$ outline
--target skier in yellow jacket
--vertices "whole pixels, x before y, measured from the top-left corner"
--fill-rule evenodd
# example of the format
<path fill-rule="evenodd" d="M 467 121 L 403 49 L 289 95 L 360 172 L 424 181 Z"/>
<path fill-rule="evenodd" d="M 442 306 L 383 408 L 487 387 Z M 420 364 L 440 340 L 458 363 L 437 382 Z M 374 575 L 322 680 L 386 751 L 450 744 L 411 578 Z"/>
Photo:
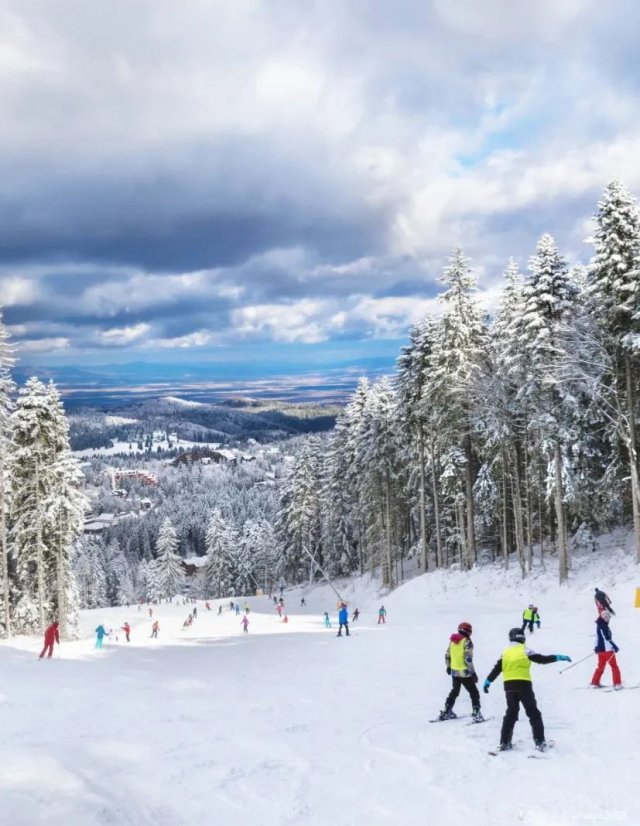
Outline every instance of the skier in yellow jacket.
<path fill-rule="evenodd" d="M 546 745 L 543 719 L 537 705 L 530 672 L 532 662 L 540 664 L 548 664 L 558 661 L 571 661 L 567 655 L 560 654 L 546 655 L 538 654 L 526 648 L 524 631 L 520 628 L 512 628 L 509 632 L 510 646 L 504 650 L 483 684 L 483 691 L 487 694 L 492 683 L 501 672 L 503 676 L 507 707 L 502 726 L 499 749 L 502 751 L 511 749 L 513 729 L 518 719 L 519 706 L 522 705 L 529 719 L 536 748 L 541 751 L 546 750 Z"/>
<path fill-rule="evenodd" d="M 464 687 L 470 696 L 472 705 L 472 715 L 474 722 L 482 722 L 483 718 L 480 709 L 480 697 L 477 687 L 478 677 L 473 664 L 473 644 L 471 640 L 472 628 L 471 624 L 467 622 L 460 622 L 457 633 L 452 634 L 445 655 L 446 671 L 452 678 L 452 688 L 445 702 L 444 710 L 440 712 L 439 720 L 455 719 L 456 715 L 453 711 L 453 707 L 459 695 L 461 687 Z"/>

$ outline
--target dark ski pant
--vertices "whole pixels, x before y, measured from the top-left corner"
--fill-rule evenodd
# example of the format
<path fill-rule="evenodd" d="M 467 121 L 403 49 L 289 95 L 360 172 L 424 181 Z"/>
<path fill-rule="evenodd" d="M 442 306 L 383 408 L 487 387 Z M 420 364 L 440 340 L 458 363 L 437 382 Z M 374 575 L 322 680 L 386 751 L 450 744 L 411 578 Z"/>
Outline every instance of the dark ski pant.
<path fill-rule="evenodd" d="M 530 633 L 533 633 L 534 629 L 534 620 L 532 619 L 530 620 L 523 620 L 522 628 L 522 632 L 524 632 L 527 627 L 528 626 Z"/>
<path fill-rule="evenodd" d="M 52 643 L 45 644 L 44 648 L 43 648 L 39 657 L 42 658 L 44 657 L 46 652 L 48 651 L 48 657 L 52 657 L 54 644 Z"/>
<path fill-rule="evenodd" d="M 537 706 L 535 695 L 531 683 L 523 680 L 505 682 L 505 690 L 507 709 L 503 720 L 500 739 L 501 744 L 510 744 L 512 740 L 513 730 L 519 716 L 519 706 L 522 705 L 529 719 L 534 741 L 538 743 L 543 742 L 545 738 L 543 721 L 542 716 Z"/>
<path fill-rule="evenodd" d="M 344 622 L 346 623 L 340 623 L 339 626 L 339 630 L 337 636 L 342 636 L 342 628 L 344 627 L 346 632 L 346 636 L 350 635 L 348 622 Z"/>
<path fill-rule="evenodd" d="M 452 676 L 452 689 L 447 698 L 445 704 L 445 708 L 448 712 L 452 709 L 459 695 L 460 691 L 463 686 L 470 695 L 473 710 L 480 709 L 480 696 L 475 682 L 473 677 L 462 677 Z"/>

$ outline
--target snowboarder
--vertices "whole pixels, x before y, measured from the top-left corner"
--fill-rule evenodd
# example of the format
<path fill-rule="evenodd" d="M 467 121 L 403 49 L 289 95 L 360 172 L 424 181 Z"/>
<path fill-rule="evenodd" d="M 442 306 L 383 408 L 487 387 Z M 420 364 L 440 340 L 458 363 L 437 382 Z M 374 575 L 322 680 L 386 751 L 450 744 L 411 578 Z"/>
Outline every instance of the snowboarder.
<path fill-rule="evenodd" d="M 306 601 L 304 597 L 301 598 L 301 604 L 300 602 L 301 607 L 306 607 Z"/>
<path fill-rule="evenodd" d="M 96 640 L 95 649 L 103 649 L 103 638 L 109 635 L 101 623 L 96 629 Z"/>
<path fill-rule="evenodd" d="M 530 603 L 528 607 L 523 612 L 522 632 L 524 632 L 528 625 L 529 633 L 533 633 L 534 627 L 534 623 L 537 623 L 539 628 L 539 617 L 537 614 L 537 610 L 534 605 Z"/>
<path fill-rule="evenodd" d="M 324 623 L 326 628 L 332 628 L 330 619 L 329 614 L 328 612 L 324 612 Z"/>
<path fill-rule="evenodd" d="M 219 608 L 218 612 L 218 616 L 222 614 L 222 605 L 220 605 Z"/>
<path fill-rule="evenodd" d="M 386 624 L 386 610 L 382 604 L 378 612 L 378 624 Z"/>
<path fill-rule="evenodd" d="M 131 629 L 129 623 L 125 621 L 124 625 L 122 626 L 122 630 L 124 631 L 127 643 L 128 642 L 130 642 L 130 633 Z"/>
<path fill-rule="evenodd" d="M 360 614 L 359 609 L 357 608 L 353 611 L 352 616 L 352 622 L 356 622 L 357 621 Z"/>
<path fill-rule="evenodd" d="M 247 616 L 245 614 L 242 619 L 241 624 L 243 628 L 244 633 L 248 633 L 249 620 Z"/>
<path fill-rule="evenodd" d="M 614 690 L 622 688 L 622 683 L 620 671 L 617 663 L 616 656 L 619 649 L 613 640 L 611 630 L 609 626 L 611 615 L 609 611 L 603 610 L 596 621 L 597 637 L 597 643 L 594 650 L 598 658 L 598 663 L 591 680 L 591 685 L 596 688 L 602 688 L 600 681 L 606 667 L 608 664 L 612 672 Z"/>
<path fill-rule="evenodd" d="M 47 657 L 52 658 L 54 643 L 60 643 L 59 634 L 59 625 L 58 621 L 53 621 L 46 629 L 44 633 L 44 646 L 38 658 L 43 658 L 46 652 L 48 651 Z"/>
<path fill-rule="evenodd" d="M 158 637 L 159 625 L 159 621 L 155 620 L 152 625 L 152 631 L 151 638 L 156 638 Z"/>
<path fill-rule="evenodd" d="M 440 712 L 439 719 L 443 720 L 456 718 L 453 708 L 459 695 L 461 687 L 465 688 L 470 697 L 472 705 L 472 715 L 474 722 L 482 722 L 480 695 L 476 686 L 478 679 L 473 662 L 473 644 L 471 640 L 472 630 L 471 624 L 467 622 L 461 622 L 456 633 L 451 634 L 449 644 L 445 653 L 446 673 L 452 677 L 452 688 L 445 702 L 444 710 Z"/>
<path fill-rule="evenodd" d="M 599 615 L 604 611 L 608 611 L 611 615 L 615 615 L 615 611 L 613 609 L 609 598 L 605 592 L 596 587 L 595 589 L 594 598 Z"/>
<path fill-rule="evenodd" d="M 344 625 L 346 636 L 350 636 L 348 621 L 348 611 L 346 603 L 342 602 L 340 608 L 338 616 L 339 624 L 339 630 L 337 636 L 340 637 L 342 636 L 342 629 Z"/>
<path fill-rule="evenodd" d="M 526 648 L 524 630 L 520 628 L 512 628 L 509 633 L 510 646 L 505 649 L 484 682 L 483 691 L 487 694 L 492 683 L 502 671 L 507 707 L 502 725 L 499 750 L 511 750 L 513 729 L 518 718 L 519 706 L 522 705 L 529 719 L 536 749 L 540 751 L 546 750 L 546 745 L 543 719 L 537 706 L 530 673 L 531 663 L 547 664 L 559 661 L 571 662 L 571 658 L 565 654 L 544 655 L 538 654 Z"/>

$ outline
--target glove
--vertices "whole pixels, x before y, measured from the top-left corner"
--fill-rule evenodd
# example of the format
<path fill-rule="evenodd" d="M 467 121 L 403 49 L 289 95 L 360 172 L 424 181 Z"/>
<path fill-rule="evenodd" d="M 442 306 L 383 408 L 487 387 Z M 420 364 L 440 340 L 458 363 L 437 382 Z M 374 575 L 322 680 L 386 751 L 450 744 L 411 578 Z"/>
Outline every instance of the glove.
<path fill-rule="evenodd" d="M 478 677 L 477 673 L 474 673 L 472 676 L 473 681 L 474 683 L 478 683 Z"/>
<path fill-rule="evenodd" d="M 619 647 L 614 643 L 612 643 L 613 652 L 616 653 L 620 652 L 619 651 Z"/>
<path fill-rule="evenodd" d="M 556 654 L 556 661 L 564 661 L 571 662 L 571 658 L 567 655 L 562 654 L 558 654 L 557 656 Z"/>
<path fill-rule="evenodd" d="M 488 694 L 491 683 L 488 679 L 487 679 L 486 678 L 483 684 L 483 689 L 484 693 Z"/>
<path fill-rule="evenodd" d="M 451 668 L 449 667 L 447 667 L 446 670 L 447 675 L 451 675 Z"/>

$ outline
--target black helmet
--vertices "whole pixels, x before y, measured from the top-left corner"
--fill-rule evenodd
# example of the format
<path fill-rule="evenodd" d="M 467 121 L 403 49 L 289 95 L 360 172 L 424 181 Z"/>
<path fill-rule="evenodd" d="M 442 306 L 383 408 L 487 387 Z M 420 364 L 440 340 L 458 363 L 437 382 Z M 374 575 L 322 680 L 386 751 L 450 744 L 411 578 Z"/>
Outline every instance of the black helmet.
<path fill-rule="evenodd" d="M 525 643 L 525 636 L 524 631 L 520 628 L 512 628 L 509 632 L 509 640 L 512 642 Z"/>

